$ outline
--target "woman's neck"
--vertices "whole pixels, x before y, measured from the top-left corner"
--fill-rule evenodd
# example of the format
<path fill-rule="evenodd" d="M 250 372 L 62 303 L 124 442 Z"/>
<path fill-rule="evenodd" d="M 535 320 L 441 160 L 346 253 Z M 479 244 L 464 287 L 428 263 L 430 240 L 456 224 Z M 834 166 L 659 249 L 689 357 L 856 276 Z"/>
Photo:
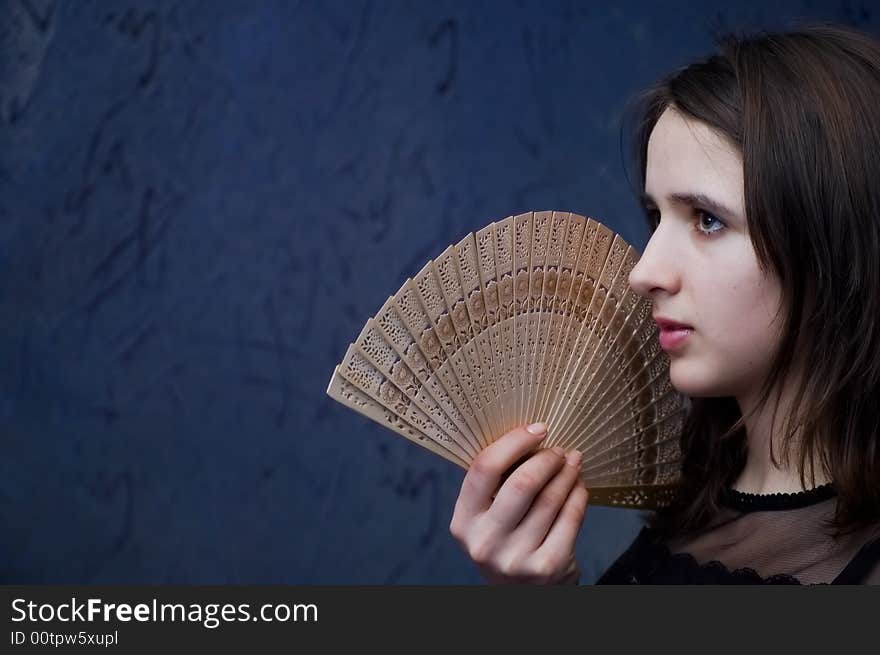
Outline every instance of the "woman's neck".
<path fill-rule="evenodd" d="M 830 481 L 816 459 L 815 476 L 812 480 L 808 457 L 805 470 L 805 485 L 801 484 L 799 472 L 799 445 L 796 440 L 792 444 L 790 457 L 787 462 L 783 456 L 782 437 L 785 429 L 784 421 L 790 417 L 794 390 L 791 385 L 787 385 L 783 392 L 766 404 L 762 410 L 747 418 L 745 424 L 748 447 L 747 461 L 742 471 L 732 486 L 739 491 L 758 494 L 779 493 L 793 493 L 824 484 Z M 746 416 L 757 405 L 758 399 L 756 392 L 736 397 L 742 414 Z M 774 401 L 780 405 L 776 413 L 776 425 L 771 425 Z M 771 461 L 771 442 L 773 451 L 778 467 Z"/>
<path fill-rule="evenodd" d="M 822 485 L 831 480 L 817 467 L 814 481 L 810 478 L 809 464 L 805 471 L 805 485 L 801 484 L 799 473 L 795 465 L 787 467 L 781 462 L 781 468 L 774 467 L 769 460 L 769 446 L 766 461 L 762 458 L 754 457 L 750 454 L 755 450 L 751 440 L 749 440 L 749 454 L 746 465 L 732 487 L 736 490 L 747 493 L 760 494 L 783 493 L 794 493 Z M 774 445 L 774 454 L 779 452 Z"/>

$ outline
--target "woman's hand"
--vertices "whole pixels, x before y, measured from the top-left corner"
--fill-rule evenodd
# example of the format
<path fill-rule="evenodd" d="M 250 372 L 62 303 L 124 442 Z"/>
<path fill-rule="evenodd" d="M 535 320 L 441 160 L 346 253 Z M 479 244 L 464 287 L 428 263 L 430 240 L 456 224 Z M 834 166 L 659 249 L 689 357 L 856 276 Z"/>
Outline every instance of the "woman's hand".
<path fill-rule="evenodd" d="M 580 453 L 573 451 L 567 454 L 560 448 L 534 450 L 546 436 L 546 425 L 536 425 L 515 428 L 478 453 L 465 475 L 450 525 L 450 531 L 490 584 L 519 583 L 546 584 L 578 584 L 580 573 L 574 554 L 574 545 L 586 511 L 588 492 L 578 478 L 580 467 Z M 512 466 L 533 453 L 504 480 L 503 476 Z"/>

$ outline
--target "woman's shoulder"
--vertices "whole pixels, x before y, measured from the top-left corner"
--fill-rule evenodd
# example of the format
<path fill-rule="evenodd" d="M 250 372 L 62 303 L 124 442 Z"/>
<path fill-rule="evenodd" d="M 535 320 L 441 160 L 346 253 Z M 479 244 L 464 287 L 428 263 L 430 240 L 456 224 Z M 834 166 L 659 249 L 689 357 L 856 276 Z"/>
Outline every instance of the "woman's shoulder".
<path fill-rule="evenodd" d="M 777 574 L 763 577 L 752 567 L 738 567 L 731 568 L 719 559 L 698 560 L 694 555 L 686 551 L 673 552 L 665 542 L 657 536 L 651 528 L 644 526 L 627 550 L 622 553 L 595 583 L 612 585 L 635 584 L 666 585 L 677 584 L 801 584 L 795 577 L 785 574 Z"/>
<path fill-rule="evenodd" d="M 703 530 L 687 537 L 665 539 L 649 525 L 643 527 L 631 544 L 596 582 L 603 584 L 880 584 L 880 522 L 837 538 L 829 536 L 821 521 L 829 511 L 828 502 L 814 502 L 798 511 L 782 506 L 776 511 L 752 507 L 747 510 L 728 509 Z"/>
<path fill-rule="evenodd" d="M 834 584 L 859 584 L 880 585 L 880 523 L 869 530 L 869 536 L 861 545 L 856 553 L 834 580 Z"/>

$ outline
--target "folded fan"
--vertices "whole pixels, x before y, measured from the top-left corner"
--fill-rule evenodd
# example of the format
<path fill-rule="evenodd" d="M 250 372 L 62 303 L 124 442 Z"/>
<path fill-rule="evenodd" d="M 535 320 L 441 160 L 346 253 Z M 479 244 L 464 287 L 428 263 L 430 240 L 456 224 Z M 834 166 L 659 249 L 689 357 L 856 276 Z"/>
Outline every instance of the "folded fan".
<path fill-rule="evenodd" d="M 657 327 L 651 316 L 651 302 L 629 288 L 628 277 L 639 256 L 623 238 L 598 221 L 568 212 L 543 211 L 525 213 L 492 223 L 447 248 L 402 285 L 368 321 L 333 372 L 326 392 L 335 400 L 465 469 L 480 451 L 513 427 L 541 421 L 548 425 L 547 447 L 577 448 L 583 453 L 580 474 L 593 504 L 654 509 L 668 503 L 680 473 L 679 441 L 685 398 L 670 385 L 668 356 L 659 348 Z"/>

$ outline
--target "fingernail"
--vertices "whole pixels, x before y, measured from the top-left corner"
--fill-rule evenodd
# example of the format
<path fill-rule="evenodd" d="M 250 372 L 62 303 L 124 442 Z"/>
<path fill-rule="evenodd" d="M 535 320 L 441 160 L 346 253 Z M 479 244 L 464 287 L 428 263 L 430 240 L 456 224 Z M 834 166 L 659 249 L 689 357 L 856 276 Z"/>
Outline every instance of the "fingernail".
<path fill-rule="evenodd" d="M 558 446 L 555 446 L 550 449 L 559 456 L 564 456 L 565 452 L 565 451 L 562 447 Z"/>
<path fill-rule="evenodd" d="M 537 436 L 538 435 L 546 433 L 547 429 L 546 424 L 542 423 L 535 423 L 527 426 L 526 430 L 530 433 Z"/>
<path fill-rule="evenodd" d="M 572 450 L 566 457 L 566 463 L 572 466 L 576 466 L 580 463 L 582 455 L 578 450 Z"/>

